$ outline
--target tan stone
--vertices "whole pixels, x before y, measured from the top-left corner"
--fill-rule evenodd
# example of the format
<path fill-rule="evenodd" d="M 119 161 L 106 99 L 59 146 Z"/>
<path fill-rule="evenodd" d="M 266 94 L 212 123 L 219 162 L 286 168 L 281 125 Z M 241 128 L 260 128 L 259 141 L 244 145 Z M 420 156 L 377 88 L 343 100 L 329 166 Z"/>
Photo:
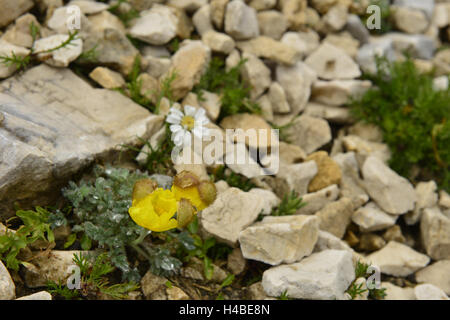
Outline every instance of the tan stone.
<path fill-rule="evenodd" d="M 339 184 L 342 176 L 341 170 L 338 164 L 330 157 L 328 155 L 326 151 L 319 151 L 309 155 L 305 161 L 309 161 L 311 160 L 315 161 L 318 167 L 318 172 L 316 176 L 312 179 L 308 187 L 308 192 L 314 192 L 322 189 L 330 185 L 335 184 Z"/>
<path fill-rule="evenodd" d="M 125 81 L 123 77 L 120 73 L 116 72 L 104 67 L 96 67 L 89 75 L 90 77 L 104 88 L 108 89 L 119 88 L 124 86 L 125 85 Z"/>

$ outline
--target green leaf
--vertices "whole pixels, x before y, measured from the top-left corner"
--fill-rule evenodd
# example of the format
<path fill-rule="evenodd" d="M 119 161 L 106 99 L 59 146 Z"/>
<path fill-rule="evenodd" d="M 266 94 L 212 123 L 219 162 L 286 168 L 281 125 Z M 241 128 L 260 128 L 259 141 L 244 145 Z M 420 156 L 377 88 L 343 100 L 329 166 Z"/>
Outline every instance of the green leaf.
<path fill-rule="evenodd" d="M 65 243 L 64 244 L 64 249 L 66 249 L 72 245 L 76 240 L 77 239 L 77 235 L 75 233 L 71 233 L 67 238 Z"/>
<path fill-rule="evenodd" d="M 214 272 L 214 267 L 212 263 L 211 259 L 205 256 L 204 259 L 204 273 L 205 277 L 207 280 L 211 280 Z"/>
<path fill-rule="evenodd" d="M 83 250 L 90 250 L 92 246 L 92 242 L 90 238 L 85 234 L 84 234 L 81 239 L 80 243 Z"/>

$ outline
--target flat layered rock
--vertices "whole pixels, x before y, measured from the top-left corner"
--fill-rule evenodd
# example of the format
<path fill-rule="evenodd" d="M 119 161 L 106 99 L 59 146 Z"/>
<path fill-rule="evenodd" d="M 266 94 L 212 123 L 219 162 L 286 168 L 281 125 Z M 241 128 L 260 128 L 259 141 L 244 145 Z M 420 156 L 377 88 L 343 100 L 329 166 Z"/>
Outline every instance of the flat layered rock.
<path fill-rule="evenodd" d="M 295 216 L 267 217 L 261 222 L 247 228 L 242 231 L 239 236 L 239 240 L 243 256 L 247 259 L 251 259 L 261 261 L 273 265 L 277 265 L 281 263 L 291 263 L 296 262 L 311 254 L 318 238 L 318 220 L 315 216 L 299 215 Z"/>
<path fill-rule="evenodd" d="M 122 144 L 138 144 L 137 136 L 146 137 L 151 134 L 153 127 L 161 125 L 161 118 L 153 115 L 118 92 L 101 89 L 95 89 L 68 69 L 57 69 L 44 65 L 40 65 L 29 70 L 22 75 L 3 81 L 0 85 L 0 112 L 5 117 L 0 126 L 0 149 L 5 151 L 0 154 L 0 210 L 2 219 L 13 214 L 13 204 L 16 200 L 24 207 L 36 204 L 43 205 L 53 197 L 58 196 L 55 187 L 65 183 L 75 173 L 89 164 L 96 158 L 118 150 Z M 52 194 L 46 196 L 41 194 L 51 190 Z"/>
<path fill-rule="evenodd" d="M 400 176 L 380 160 L 373 156 L 369 156 L 364 163 L 362 169 L 362 173 L 364 178 L 365 188 L 367 192 L 370 196 L 380 207 L 382 209 L 388 213 L 398 215 L 404 214 L 414 208 L 417 197 L 414 188 L 408 180 Z"/>
<path fill-rule="evenodd" d="M 284 292 L 291 298 L 304 299 L 331 300 L 337 299 L 341 300 L 345 299 L 345 291 L 353 280 L 355 276 L 351 253 L 343 250 L 326 250 L 321 252 L 313 254 L 297 263 L 270 268 L 263 273 L 262 285 L 265 291 L 269 296 L 278 297 Z"/>
<path fill-rule="evenodd" d="M 253 193 L 245 192 L 237 188 L 232 187 L 219 194 L 217 198 L 212 205 L 202 211 L 199 220 L 204 230 L 218 239 L 218 240 L 234 246 L 237 244 L 240 232 L 256 220 L 263 207 L 263 201 L 261 197 Z"/>
<path fill-rule="evenodd" d="M 395 276 L 405 277 L 424 267 L 429 263 L 430 259 L 429 257 L 414 250 L 407 246 L 391 240 L 385 247 L 380 250 L 373 253 L 366 258 L 367 261 L 379 267 L 382 273 Z"/>

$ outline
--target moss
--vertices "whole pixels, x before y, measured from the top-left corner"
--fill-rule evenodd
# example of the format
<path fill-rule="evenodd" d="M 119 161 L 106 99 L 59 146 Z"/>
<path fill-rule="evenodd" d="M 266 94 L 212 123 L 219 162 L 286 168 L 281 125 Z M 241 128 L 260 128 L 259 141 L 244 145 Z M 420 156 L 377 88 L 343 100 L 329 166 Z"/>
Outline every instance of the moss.
<path fill-rule="evenodd" d="M 418 166 L 421 170 L 420 176 L 435 179 L 443 189 L 450 191 L 450 176 L 449 172 L 450 154 L 450 123 L 449 119 L 450 111 L 450 90 L 438 91 L 433 88 L 433 78 L 431 74 L 420 73 L 411 59 L 401 62 L 390 63 L 384 58 L 377 61 L 378 69 L 377 73 L 363 76 L 373 82 L 374 87 L 369 90 L 360 98 L 352 101 L 352 113 L 356 118 L 365 122 L 377 125 L 382 130 L 384 142 L 389 146 L 392 154 L 390 166 L 400 174 L 412 179 L 412 169 Z"/>

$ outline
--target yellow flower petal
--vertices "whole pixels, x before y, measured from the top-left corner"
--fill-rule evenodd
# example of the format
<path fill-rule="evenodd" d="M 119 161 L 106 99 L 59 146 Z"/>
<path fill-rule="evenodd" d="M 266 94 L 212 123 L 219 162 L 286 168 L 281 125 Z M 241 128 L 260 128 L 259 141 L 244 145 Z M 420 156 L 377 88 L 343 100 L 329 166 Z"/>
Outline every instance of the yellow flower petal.
<path fill-rule="evenodd" d="M 178 187 L 174 184 L 171 189 L 177 201 L 178 201 L 183 198 L 190 200 L 193 205 L 195 206 L 198 211 L 205 209 L 208 205 L 203 201 L 202 200 L 198 191 L 197 186 L 190 187 L 186 188 L 182 188 Z"/>
<path fill-rule="evenodd" d="M 159 188 L 139 201 L 133 203 L 132 207 L 129 208 L 129 213 L 132 219 L 139 225 L 147 229 L 157 232 L 166 231 L 178 227 L 178 222 L 173 217 L 177 210 L 177 201 L 173 193 L 169 190 L 166 190 Z"/>

